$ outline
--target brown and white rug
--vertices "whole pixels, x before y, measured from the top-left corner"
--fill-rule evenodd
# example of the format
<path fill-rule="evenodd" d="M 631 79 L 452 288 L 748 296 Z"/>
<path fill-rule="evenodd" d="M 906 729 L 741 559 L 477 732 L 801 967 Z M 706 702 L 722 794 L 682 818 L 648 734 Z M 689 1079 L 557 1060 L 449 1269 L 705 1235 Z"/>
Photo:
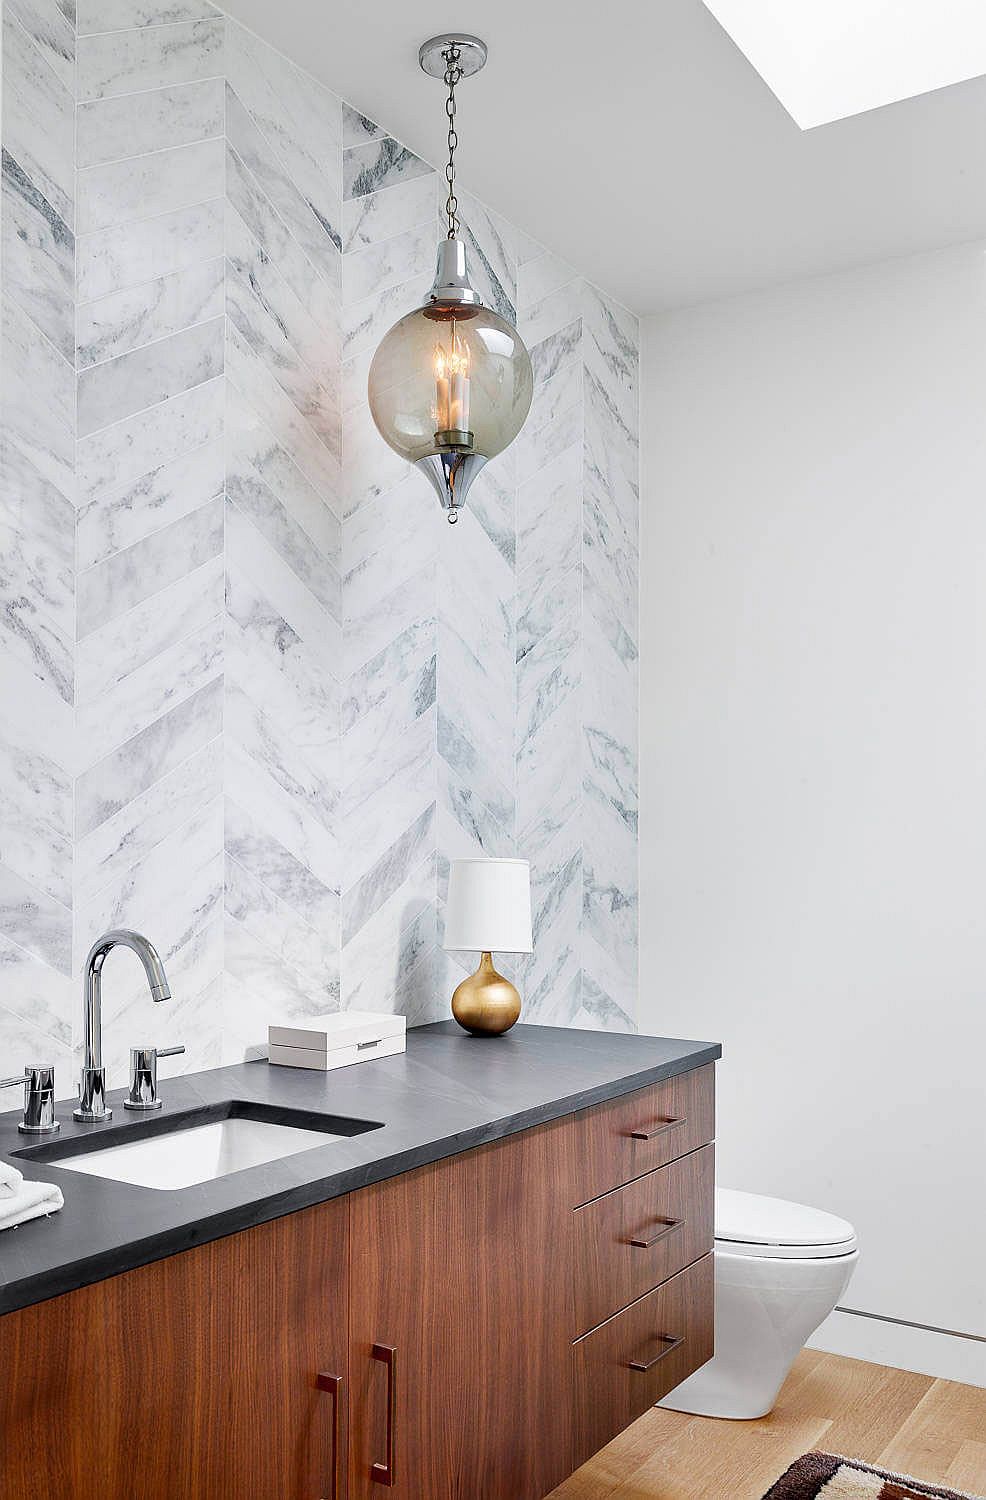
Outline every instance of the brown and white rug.
<path fill-rule="evenodd" d="M 984 1500 L 948 1489 L 929 1485 L 903 1476 L 893 1475 L 856 1461 L 815 1451 L 805 1455 L 796 1461 L 766 1494 L 763 1500 L 842 1500 Z"/>

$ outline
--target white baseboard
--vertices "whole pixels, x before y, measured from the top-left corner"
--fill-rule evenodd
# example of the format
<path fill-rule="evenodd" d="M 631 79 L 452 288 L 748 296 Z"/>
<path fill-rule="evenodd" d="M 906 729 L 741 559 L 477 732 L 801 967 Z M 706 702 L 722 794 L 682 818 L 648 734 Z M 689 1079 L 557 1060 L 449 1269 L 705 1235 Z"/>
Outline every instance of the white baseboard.
<path fill-rule="evenodd" d="M 884 1319 L 837 1311 L 832 1313 L 809 1340 L 809 1347 L 875 1363 L 986 1388 L 986 1342 L 939 1331 L 892 1322 Z"/>

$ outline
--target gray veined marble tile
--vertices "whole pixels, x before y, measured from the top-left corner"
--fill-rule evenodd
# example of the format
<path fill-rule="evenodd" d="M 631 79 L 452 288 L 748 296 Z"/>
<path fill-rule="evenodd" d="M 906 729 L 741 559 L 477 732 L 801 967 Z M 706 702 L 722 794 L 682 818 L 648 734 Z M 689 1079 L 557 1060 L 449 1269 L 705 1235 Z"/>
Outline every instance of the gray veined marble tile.
<path fill-rule="evenodd" d="M 324 884 L 331 889 L 338 889 L 342 863 L 342 850 L 333 824 L 334 818 L 312 816 L 312 803 L 285 782 L 291 781 L 287 769 L 250 753 L 233 734 L 227 732 L 225 782 L 227 795 L 240 805 L 247 804 L 260 825 L 265 828 Z"/>
<path fill-rule="evenodd" d="M 433 705 L 415 716 L 416 705 L 410 693 L 392 695 L 386 702 L 359 721 L 343 740 L 343 783 L 340 805 L 341 829 L 346 848 L 346 872 L 348 880 L 359 880 L 392 844 L 395 829 L 406 827 L 435 800 L 434 753 L 436 738 L 436 712 Z"/>
<path fill-rule="evenodd" d="M 580 445 L 572 445 L 517 489 L 517 561 L 519 580 L 532 568 L 539 570 L 550 566 L 567 567 L 578 561 L 581 543 L 582 476 L 582 450 Z"/>
<path fill-rule="evenodd" d="M 529 349 L 582 317 L 584 306 L 581 281 L 575 281 L 561 286 L 535 303 L 521 309 L 518 316 L 517 326 Z"/>
<path fill-rule="evenodd" d="M 345 148 L 343 155 L 343 194 L 346 199 L 357 198 L 415 177 L 433 173 L 433 169 L 398 141 L 389 136 Z"/>
<path fill-rule="evenodd" d="M 17 874 L 66 906 L 71 906 L 72 856 L 71 779 L 66 771 L 33 745 L 23 743 L 5 724 L 0 735 L 0 860 Z"/>
<path fill-rule="evenodd" d="M 83 304 L 129 287 L 136 287 L 165 276 L 223 256 L 223 204 L 220 198 L 146 220 L 135 221 L 123 226 L 82 236 L 77 241 L 77 278 L 79 299 Z"/>
<path fill-rule="evenodd" d="M 287 903 L 270 890 L 232 856 L 227 855 L 225 867 L 225 909 L 250 935 L 296 972 L 308 994 L 315 998 L 322 997 L 327 1008 L 338 1001 L 338 979 L 339 951 L 335 934 L 314 928 Z"/>
<path fill-rule="evenodd" d="M 104 429 L 78 442 L 77 465 L 80 498 L 92 496 L 102 489 L 121 487 L 187 451 L 203 445 L 223 434 L 224 382 L 221 376 Z"/>
<path fill-rule="evenodd" d="M 581 355 L 582 333 L 582 321 L 580 317 L 531 347 L 530 352 L 535 383 L 539 384 L 550 379 L 565 367 L 577 363 Z"/>
<path fill-rule="evenodd" d="M 341 337 L 340 309 L 341 291 L 341 264 L 322 262 L 321 272 L 315 268 L 253 175 L 232 147 L 227 152 L 227 244 L 230 249 L 245 231 L 264 254 L 321 334 L 328 358 L 339 348 Z"/>
<path fill-rule="evenodd" d="M 438 699 L 442 714 L 475 748 L 485 765 L 485 775 L 495 777 L 505 789 L 513 786 L 514 768 L 512 735 L 514 710 L 513 695 L 498 693 L 484 664 L 479 661 L 460 637 L 439 622 L 438 643 Z M 493 805 L 498 801 L 493 797 L 483 797 Z"/>
<path fill-rule="evenodd" d="M 72 702 L 59 694 L 52 685 L 38 677 L 27 662 L 20 660 L 10 650 L 0 651 L 0 698 L 3 702 L 5 722 L 8 733 L 17 738 L 17 742 L 44 756 L 65 771 L 71 771 L 73 764 L 74 715 Z"/>
<path fill-rule="evenodd" d="M 497 215 L 467 194 L 460 197 L 461 232 L 466 244 L 467 261 L 471 282 L 481 294 L 485 303 L 511 323 L 516 321 L 516 262 L 511 243 L 511 228 Z"/>
<path fill-rule="evenodd" d="M 81 235 L 172 212 L 221 197 L 224 189 L 225 144 L 221 138 L 192 143 L 83 169 L 77 176 L 77 228 Z"/>
<path fill-rule="evenodd" d="M 225 842 L 227 851 L 247 870 L 312 926 L 323 929 L 338 929 L 340 910 L 339 894 L 317 878 L 315 874 L 278 841 L 276 837 L 258 822 L 253 812 L 246 810 L 227 795 L 225 807 Z"/>
<path fill-rule="evenodd" d="M 222 610 L 224 597 L 224 559 L 220 554 L 107 624 L 78 643 L 76 658 L 76 694 L 80 707 L 97 700 L 130 674 L 148 666 L 156 658 L 206 626 Z"/>
<path fill-rule="evenodd" d="M 438 752 L 440 759 L 456 773 L 461 781 L 492 811 L 501 825 L 507 828 L 513 825 L 515 806 L 512 787 L 501 780 L 483 749 L 474 744 L 463 726 L 445 705 L 440 699 L 438 719 Z"/>
<path fill-rule="evenodd" d="M 346 586 L 346 608 L 348 618 L 358 617 L 371 608 L 376 601 L 421 569 L 436 553 L 440 533 L 428 523 L 435 518 L 435 503 L 418 475 L 411 475 L 397 489 L 377 497 L 347 518 L 343 528 L 343 552 Z"/>
<path fill-rule="evenodd" d="M 379 498 L 399 491 L 401 498 L 411 502 L 411 497 L 422 493 L 428 481 L 409 467 L 405 460 L 385 443 L 374 425 L 368 406 L 353 409 L 348 415 L 343 470 L 344 515 L 349 520 L 363 507 L 379 509 Z"/>
<path fill-rule="evenodd" d="M 545 251 L 534 257 L 520 260 L 517 270 L 517 307 L 522 309 L 534 306 L 578 278 L 577 273 L 570 265 L 549 252 Z"/>
<path fill-rule="evenodd" d="M 224 126 L 224 83 L 221 77 L 81 104 L 76 115 L 77 167 L 87 168 L 150 152 L 186 145 L 223 135 Z"/>
<path fill-rule="evenodd" d="M 335 512 L 306 478 L 284 449 L 279 446 L 252 406 L 240 394 L 231 379 L 228 383 L 226 420 L 228 468 L 251 470 L 276 496 L 286 511 L 308 535 L 318 550 L 332 565 L 337 573 L 341 565 L 341 524 Z"/>
<path fill-rule="evenodd" d="M 74 227 L 74 105 L 72 93 L 54 75 L 39 50 L 10 15 L 3 24 L 4 72 L 3 118 L 3 142 L 5 150 L 17 161 L 22 171 L 70 229 Z"/>
<path fill-rule="evenodd" d="M 16 19 L 39 54 L 67 92 L 74 100 L 76 48 L 74 25 L 55 0 L 6 0 L 7 16 Z M 4 61 L 5 75 L 5 92 L 10 80 L 10 54 L 6 53 Z"/>
<path fill-rule="evenodd" d="M 74 501 L 76 486 L 74 468 L 75 430 L 75 377 L 73 368 L 39 332 L 28 316 L 8 298 L 3 298 L 0 355 L 4 376 L 0 392 L 0 422 L 5 442 L 23 457 L 43 480 L 54 485 L 66 498 Z"/>
<path fill-rule="evenodd" d="M 281 316 L 283 305 L 271 300 L 276 291 L 276 284 L 267 287 L 262 265 L 245 277 L 231 260 L 228 264 L 226 296 L 227 316 L 240 338 L 295 408 L 299 416 L 337 464 L 341 456 L 341 433 L 337 380 L 326 386 L 304 362 L 292 342 L 292 330 Z"/>
<path fill-rule="evenodd" d="M 341 616 L 340 576 L 332 564 L 314 548 L 311 538 L 293 518 L 273 492 L 253 471 L 233 468 L 227 475 L 226 493 L 230 502 L 249 519 L 273 549 L 333 619 L 338 621 Z"/>
<path fill-rule="evenodd" d="M 79 36 L 77 44 L 77 86 L 79 102 L 121 95 L 220 76 L 223 69 L 224 20 L 217 19 L 116 31 L 99 35 Z"/>
<path fill-rule="evenodd" d="M 72 1037 L 72 1024 L 78 1005 L 78 990 L 69 978 L 7 939 L 0 939 L 0 992 L 3 996 L 3 1006 L 0 1010 L 0 1064 L 5 1074 L 12 1074 L 23 1065 L 25 1057 L 42 1056 L 58 1065 L 69 1063 Z M 62 1072 L 56 1079 L 58 1097 L 64 1097 L 70 1093 L 72 1085 L 67 1075 Z"/>
<path fill-rule="evenodd" d="M 232 84 L 228 82 L 226 93 L 226 128 L 230 144 L 259 189 L 263 192 L 315 269 L 332 285 L 337 286 L 340 273 L 338 258 L 341 249 L 340 212 L 333 194 L 323 177 L 319 184 L 319 194 L 316 200 L 303 190 L 285 169 L 281 159 Z"/>
<path fill-rule="evenodd" d="M 519 667 L 543 640 L 564 622 L 576 631 L 579 623 L 576 617 L 581 608 L 581 571 L 574 560 L 545 568 L 537 567 L 526 572 L 518 587 L 517 602 L 516 654 Z M 522 697 L 525 672 L 518 670 L 518 692 Z"/>
<path fill-rule="evenodd" d="M 415 228 L 428 228 L 432 241 L 432 262 L 437 245 L 435 223 L 435 190 L 434 173 L 425 174 L 358 198 L 344 200 L 343 208 L 343 249 L 348 254 L 374 245 Z"/>
<path fill-rule="evenodd" d="M 347 147 L 363 144 L 368 141 L 381 139 L 388 133 L 366 116 L 344 101 L 342 101 L 342 146 Z"/>
<path fill-rule="evenodd" d="M 156 656 L 149 670 L 134 672 L 120 679 L 98 700 L 78 707 L 76 723 L 78 753 L 84 765 L 89 765 L 144 729 L 163 713 L 191 696 L 222 673 L 224 664 L 223 618 L 218 614 L 202 628 Z"/>
<path fill-rule="evenodd" d="M 582 401 L 577 399 L 571 405 L 536 428 L 524 427 L 516 441 L 515 454 L 518 481 L 522 485 L 572 446 L 583 442 L 585 421 Z"/>
<path fill-rule="evenodd" d="M 77 28 L 80 35 L 86 35 L 142 27 L 168 25 L 182 22 L 220 18 L 221 12 L 207 0 L 77 0 Z"/>
<path fill-rule="evenodd" d="M 439 763 L 439 796 L 444 815 L 440 820 L 440 835 L 448 826 L 444 819 L 450 819 L 455 825 L 455 847 L 451 849 L 449 838 L 441 839 L 443 849 L 452 857 L 468 857 L 479 853 L 494 859 L 514 857 L 515 849 L 512 829 L 513 805 L 508 806 L 508 821 L 503 821 L 481 798 L 474 787 L 457 776 L 442 759 Z"/>
<path fill-rule="evenodd" d="M 436 637 L 434 620 L 414 621 L 348 679 L 342 705 L 342 727 L 344 731 L 350 729 L 369 712 L 383 704 L 398 685 L 410 682 L 416 717 L 435 702 Z"/>
<path fill-rule="evenodd" d="M 433 270 L 435 257 L 434 223 L 430 222 L 346 254 L 343 261 L 343 289 L 347 303 L 357 302 L 390 286 L 402 284 L 410 279 L 423 277 Z"/>
<path fill-rule="evenodd" d="M 435 856 L 430 851 L 408 874 L 405 880 L 389 895 L 343 948 L 341 969 L 343 1004 L 346 1009 L 387 1009 L 400 979 L 436 941 L 435 895 L 436 891 Z"/>
<path fill-rule="evenodd" d="M 107 885 L 122 878 L 130 867 L 144 859 L 153 847 L 186 823 L 222 793 L 222 740 L 217 737 L 139 795 L 77 843 L 75 854 L 75 899 L 81 904 L 87 904 Z"/>
<path fill-rule="evenodd" d="M 80 506 L 76 539 L 78 568 L 84 570 L 141 540 L 160 528 L 187 515 L 221 493 L 224 487 L 224 444 L 220 438 L 187 453 L 117 489 L 105 491 Z"/>
<path fill-rule="evenodd" d="M 282 952 L 275 950 L 259 938 L 251 927 L 227 912 L 225 919 L 225 968 L 230 981 L 242 991 L 252 991 L 266 1009 L 266 1017 L 284 1023 L 303 1021 L 307 1017 L 321 1014 L 338 1007 L 338 975 L 334 971 L 327 984 L 324 975 L 316 987 L 312 977 L 287 963 Z M 270 1023 L 266 1020 L 257 1024 L 255 1035 L 258 1056 L 266 1054 L 266 1024 Z"/>
<path fill-rule="evenodd" d="M 86 368 L 222 315 L 225 309 L 223 259 L 216 258 L 134 288 L 127 289 L 79 306 L 76 316 L 77 360 L 80 368 Z"/>
<path fill-rule="evenodd" d="M 242 396 L 255 411 L 276 442 L 290 457 L 330 507 L 338 509 L 341 479 L 338 457 L 326 445 L 281 387 L 262 359 L 231 320 L 227 328 L 226 370 Z"/>
<path fill-rule="evenodd" d="M 63 697 L 71 699 L 71 641 L 74 630 L 74 547 L 75 513 L 70 501 L 54 486 L 46 482 L 12 444 L 0 441 L 0 526 L 4 539 L 0 555 L 0 595 L 3 613 L 0 621 L 10 649 L 24 648 L 24 658 L 39 677 L 50 682 Z M 54 659 L 45 663 L 45 654 L 54 651 Z M 43 633 L 35 639 L 32 623 Z"/>
<path fill-rule="evenodd" d="M 422 305 L 426 299 L 433 280 L 433 271 L 426 276 L 421 276 L 371 295 L 360 302 L 349 305 L 344 309 L 343 324 L 343 350 L 347 360 L 366 348 L 374 349 L 392 325 L 407 313 Z"/>
<path fill-rule="evenodd" d="M 412 623 L 434 619 L 436 607 L 436 571 L 434 559 L 430 558 L 423 568 L 378 599 L 368 603 L 360 614 L 352 614 L 352 600 L 344 596 L 346 615 L 344 638 L 344 661 L 346 670 L 353 673 L 384 648 Z"/>
<path fill-rule="evenodd" d="M 207 562 L 221 552 L 223 544 L 223 500 L 220 496 L 151 535 L 79 574 L 77 585 L 77 633 L 80 640 Z"/>
<path fill-rule="evenodd" d="M 417 817 L 411 825 L 399 833 L 387 851 L 361 879 L 342 894 L 342 935 L 344 945 L 348 943 L 390 896 L 403 885 L 409 874 L 433 848 L 436 809 L 431 805 Z"/>
<path fill-rule="evenodd" d="M 167 712 L 138 734 L 82 773 L 76 783 L 76 838 L 82 839 L 216 737 L 222 730 L 222 682 L 216 679 Z"/>
<path fill-rule="evenodd" d="M 224 327 L 222 318 L 217 318 L 83 371 L 79 376 L 77 415 L 79 436 L 84 436 L 212 379 L 223 371 Z"/>
<path fill-rule="evenodd" d="M 6 291 L 62 355 L 68 360 L 73 360 L 74 238 L 69 228 L 8 153 L 2 152 L 2 247 Z"/>
<path fill-rule="evenodd" d="M 341 663 L 341 627 L 249 519 L 233 503 L 227 502 L 226 527 L 226 545 L 227 563 L 231 577 L 240 570 L 305 644 L 319 656 L 324 670 L 337 676 Z"/>
<path fill-rule="evenodd" d="M 227 585 L 228 611 L 225 626 L 225 669 L 229 682 L 249 684 L 253 693 L 261 698 L 270 714 L 289 732 L 293 743 L 309 758 L 321 759 L 332 755 L 339 739 L 339 685 L 325 669 L 318 651 L 312 650 L 278 613 L 271 603 L 242 571 L 231 567 Z"/>
<path fill-rule="evenodd" d="M 63 974 L 71 974 L 71 939 L 72 917 L 70 909 L 52 898 L 0 862 L 0 935 L 32 954 Z"/>

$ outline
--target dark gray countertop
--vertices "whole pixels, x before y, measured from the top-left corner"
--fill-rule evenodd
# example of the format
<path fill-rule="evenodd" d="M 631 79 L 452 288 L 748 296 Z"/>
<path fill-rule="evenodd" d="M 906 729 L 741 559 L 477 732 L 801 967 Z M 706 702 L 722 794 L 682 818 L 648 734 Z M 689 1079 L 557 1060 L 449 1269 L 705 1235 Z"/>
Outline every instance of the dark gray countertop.
<path fill-rule="evenodd" d="M 711 1062 L 722 1054 L 719 1044 L 524 1025 L 497 1039 L 473 1039 L 451 1021 L 408 1031 L 407 1053 L 326 1073 L 251 1063 L 161 1080 L 164 1109 L 152 1120 L 122 1110 L 122 1093 L 109 1096 L 115 1115 L 106 1125 L 84 1126 L 71 1121 L 72 1102 L 58 1105 L 61 1133 L 40 1145 L 17 1133 L 18 1110 L 0 1115 L 0 1156 L 14 1160 L 27 1179 L 58 1183 L 66 1200 L 61 1212 L 0 1233 L 0 1313 L 11 1311 L 423 1165 Z M 85 1135 L 144 1133 L 169 1115 L 228 1100 L 240 1100 L 382 1122 L 381 1128 L 212 1181 L 174 1191 L 160 1191 L 77 1174 L 31 1156 Z"/>

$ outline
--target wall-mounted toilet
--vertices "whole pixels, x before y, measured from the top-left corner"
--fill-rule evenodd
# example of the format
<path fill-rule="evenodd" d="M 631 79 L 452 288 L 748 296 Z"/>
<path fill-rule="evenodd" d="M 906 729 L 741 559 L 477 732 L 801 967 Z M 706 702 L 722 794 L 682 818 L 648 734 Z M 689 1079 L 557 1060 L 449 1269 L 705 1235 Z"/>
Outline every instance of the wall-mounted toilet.
<path fill-rule="evenodd" d="M 678 1411 L 725 1418 L 752 1419 L 768 1414 L 799 1351 L 840 1300 L 858 1261 L 856 1237 L 851 1224 L 829 1213 L 778 1199 L 718 1188 L 716 1195 L 715 1236 L 715 1355 L 711 1361 L 675 1389 L 660 1405 Z"/>

